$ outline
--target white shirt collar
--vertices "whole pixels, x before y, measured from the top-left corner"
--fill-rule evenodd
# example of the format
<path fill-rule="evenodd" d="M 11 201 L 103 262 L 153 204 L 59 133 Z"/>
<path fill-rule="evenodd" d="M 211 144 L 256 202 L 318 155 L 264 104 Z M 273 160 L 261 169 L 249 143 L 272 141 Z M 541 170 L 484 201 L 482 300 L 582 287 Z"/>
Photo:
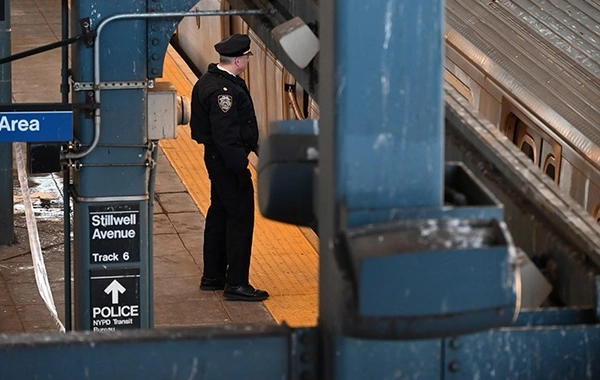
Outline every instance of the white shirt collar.
<path fill-rule="evenodd" d="M 217 63 L 217 68 L 230 74 L 235 77 L 237 77 L 237 76 L 228 70 L 224 68 L 218 64 Z"/>

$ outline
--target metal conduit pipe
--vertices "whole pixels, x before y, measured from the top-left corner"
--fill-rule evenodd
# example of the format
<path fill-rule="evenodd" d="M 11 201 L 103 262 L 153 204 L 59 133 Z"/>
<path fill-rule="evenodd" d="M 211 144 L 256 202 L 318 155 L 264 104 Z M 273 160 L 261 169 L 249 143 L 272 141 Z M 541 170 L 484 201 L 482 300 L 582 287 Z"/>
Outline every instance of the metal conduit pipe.
<path fill-rule="evenodd" d="M 96 39 L 94 45 L 94 99 L 96 104 L 100 105 L 100 94 L 101 90 L 100 85 L 100 54 L 99 50 L 101 34 L 104 27 L 112 21 L 128 19 L 171 18 L 177 18 L 197 16 L 221 16 L 244 15 L 259 15 L 268 13 L 267 9 L 259 9 L 257 10 L 223 11 L 218 10 L 212 11 L 178 12 L 150 13 L 143 13 L 121 14 L 111 16 L 101 21 L 97 29 Z M 95 108 L 94 119 L 94 137 L 92 142 L 86 150 L 76 153 L 68 153 L 64 155 L 64 159 L 76 159 L 84 157 L 91 153 L 99 143 L 101 130 L 101 117 L 100 108 Z"/>
<path fill-rule="evenodd" d="M 305 118 L 301 111 L 296 99 L 295 92 L 295 86 L 294 84 L 294 89 L 287 91 L 287 95 L 295 115 L 296 119 L 300 120 L 304 120 Z"/>
<path fill-rule="evenodd" d="M 296 81 L 286 69 L 284 75 L 284 81 L 285 91 L 289 102 L 292 108 L 295 118 L 299 120 L 304 120 L 306 118 L 301 110 L 296 97 Z"/>
<path fill-rule="evenodd" d="M 149 196 L 148 207 L 148 215 L 154 215 L 154 207 L 155 185 L 157 173 L 158 148 L 158 141 L 153 141 L 150 143 L 151 161 L 148 184 L 148 192 Z M 153 258 L 153 252 L 153 218 L 149 216 L 148 221 L 148 239 L 150 240 L 148 246 L 148 257 Z M 149 293 L 148 297 L 149 301 L 149 310 L 154 310 L 154 300 L 153 287 L 149 287 Z M 154 328 L 154 313 L 149 313 L 149 328 Z M 148 260 L 148 272 L 153 274 L 153 260 Z"/>

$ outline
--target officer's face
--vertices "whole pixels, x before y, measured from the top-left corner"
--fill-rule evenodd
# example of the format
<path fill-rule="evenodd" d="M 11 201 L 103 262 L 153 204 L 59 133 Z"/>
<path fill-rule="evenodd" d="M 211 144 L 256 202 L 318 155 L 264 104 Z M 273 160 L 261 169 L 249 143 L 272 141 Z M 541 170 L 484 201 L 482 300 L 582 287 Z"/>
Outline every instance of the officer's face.
<path fill-rule="evenodd" d="M 249 55 L 243 55 L 245 56 L 237 57 L 236 58 L 235 63 L 238 68 L 240 73 L 244 71 L 247 68 L 250 57 Z"/>

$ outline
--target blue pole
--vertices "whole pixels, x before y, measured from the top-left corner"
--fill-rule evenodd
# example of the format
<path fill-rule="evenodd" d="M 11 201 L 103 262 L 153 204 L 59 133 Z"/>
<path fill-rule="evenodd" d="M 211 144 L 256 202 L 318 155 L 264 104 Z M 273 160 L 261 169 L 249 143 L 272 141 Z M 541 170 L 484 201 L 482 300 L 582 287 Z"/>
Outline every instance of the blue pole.
<path fill-rule="evenodd" d="M 74 134 L 82 145 L 80 152 L 88 150 L 95 138 L 99 138 L 97 146 L 89 154 L 69 161 L 80 169 L 73 172 L 73 195 L 74 209 L 73 230 L 74 304 L 73 321 L 75 330 L 117 330 L 133 328 L 150 328 L 150 287 L 152 282 L 149 264 L 148 218 L 153 217 L 149 214 L 148 171 L 149 147 L 146 130 L 146 88 L 139 87 L 103 89 L 98 104 L 102 129 L 99 136 L 95 136 L 94 117 L 89 118 L 84 109 L 74 111 Z M 95 47 L 87 47 L 82 41 L 73 46 L 73 79 L 79 83 L 93 83 L 98 74 L 102 83 L 147 83 L 146 20 L 126 20 L 109 24 L 94 40 Z M 71 15 L 77 22 L 78 30 L 73 30 L 73 34 L 83 33 L 83 27 L 78 21 L 88 17 L 91 28 L 96 31 L 103 20 L 115 14 L 138 13 L 147 9 L 147 0 L 110 3 L 103 1 L 86 0 L 72 3 Z M 75 91 L 72 102 L 83 105 L 94 97 L 93 91 Z"/>
<path fill-rule="evenodd" d="M 0 143 L 0 245 L 10 245 L 15 242 L 13 205 L 13 166 L 12 143 Z M 11 35 L 10 12 L 10 0 L 0 0 L 0 57 L 11 56 Z M 11 63 L 0 65 L 0 103 L 12 103 L 12 80 Z"/>
<path fill-rule="evenodd" d="M 338 366 L 344 360 L 334 353 L 348 350 L 352 343 L 343 338 L 353 279 L 347 269 L 351 266 L 348 248 L 343 246 L 341 237 L 348 228 L 374 224 L 393 219 L 394 211 L 415 208 L 440 208 L 442 204 L 443 184 L 443 109 L 442 86 L 443 42 L 443 0 L 412 1 L 406 0 L 379 2 L 354 0 L 320 2 L 320 73 L 319 200 L 320 270 L 320 323 L 323 329 L 324 378 L 335 379 L 348 375 L 357 378 L 376 378 L 381 360 L 361 361 L 368 373 L 343 374 Z M 374 341 L 373 352 L 399 349 L 397 344 Z M 431 353 L 439 352 L 439 342 L 421 348 Z"/>
<path fill-rule="evenodd" d="M 155 144 L 148 140 L 147 125 L 147 94 L 152 78 L 159 76 L 167 44 L 183 9 L 189 9 L 193 0 L 181 0 L 170 3 L 142 0 L 111 3 L 95 0 L 72 2 L 72 16 L 79 28 L 72 33 L 79 34 L 89 29 L 97 34 L 89 47 L 82 41 L 73 46 L 73 80 L 79 84 L 92 84 L 93 88 L 74 85 L 73 103 L 92 105 L 88 110 L 74 107 L 74 134 L 81 145 L 78 150 L 63 155 L 75 169 L 71 187 L 74 205 L 73 229 L 74 233 L 73 256 L 74 278 L 74 327 L 78 330 L 118 330 L 134 328 L 149 328 L 153 327 L 152 232 L 152 202 L 154 179 Z"/>

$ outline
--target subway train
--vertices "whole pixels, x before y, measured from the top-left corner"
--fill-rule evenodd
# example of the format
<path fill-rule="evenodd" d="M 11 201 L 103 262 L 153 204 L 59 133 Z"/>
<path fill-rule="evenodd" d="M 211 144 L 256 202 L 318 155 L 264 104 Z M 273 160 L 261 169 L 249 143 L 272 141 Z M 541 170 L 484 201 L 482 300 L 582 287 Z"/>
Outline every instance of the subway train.
<path fill-rule="evenodd" d="M 600 221 L 600 38 L 600 5 L 590 0 L 532 0 L 446 0 L 445 61 L 445 81 L 455 89 L 538 167 L 598 221 Z M 291 119 L 318 119 L 318 103 L 303 89 L 275 56 L 239 16 L 185 18 L 178 26 L 174 39 L 175 45 L 200 72 L 219 58 L 212 45 L 231 33 L 249 33 L 253 41 L 254 55 L 245 76 L 254 98 L 261 134 L 267 134 L 269 121 Z M 195 5 L 194 10 L 228 9 L 227 2 L 218 0 L 204 0 Z"/>
<path fill-rule="evenodd" d="M 557 0 L 553 1 L 507 0 L 488 1 L 446 0 L 446 28 L 445 33 L 446 49 L 445 78 L 471 105 L 490 121 L 538 167 L 598 221 L 600 219 L 600 4 L 590 0 Z"/>

